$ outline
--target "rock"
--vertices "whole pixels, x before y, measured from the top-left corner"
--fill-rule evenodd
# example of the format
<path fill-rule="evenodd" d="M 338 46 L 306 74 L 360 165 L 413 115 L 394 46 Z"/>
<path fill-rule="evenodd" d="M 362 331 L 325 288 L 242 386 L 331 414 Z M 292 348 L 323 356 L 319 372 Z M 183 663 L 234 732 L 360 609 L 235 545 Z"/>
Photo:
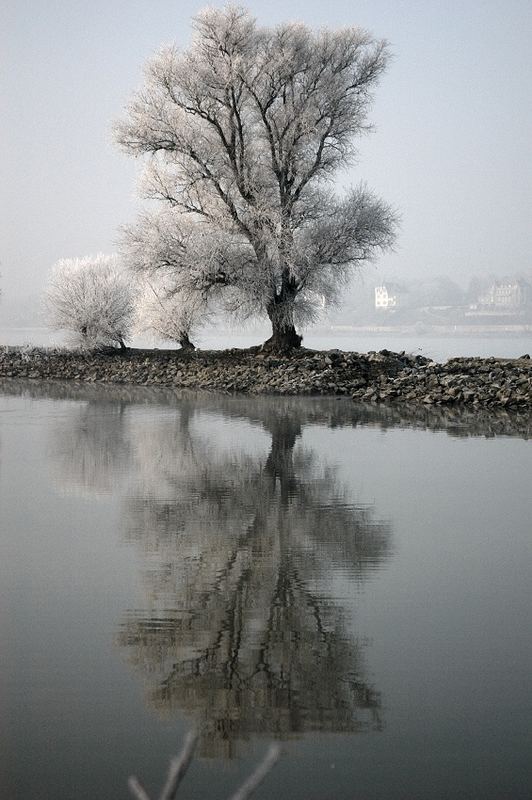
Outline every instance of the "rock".
<path fill-rule="evenodd" d="M 313 394 L 350 395 L 358 400 L 399 404 L 406 401 L 427 405 L 468 405 L 476 407 L 531 409 L 532 389 L 532 366 L 528 354 L 520 359 L 501 359 L 457 358 L 440 365 L 423 357 L 383 350 L 367 354 L 347 353 L 340 351 L 318 352 L 302 350 L 286 355 L 237 350 L 186 353 L 179 351 L 128 351 L 124 354 L 113 351 L 89 353 L 39 348 L 0 347 L 0 377 L 39 380 L 70 380 L 91 383 L 137 384 L 207 389 L 211 391 L 280 394 Z"/>

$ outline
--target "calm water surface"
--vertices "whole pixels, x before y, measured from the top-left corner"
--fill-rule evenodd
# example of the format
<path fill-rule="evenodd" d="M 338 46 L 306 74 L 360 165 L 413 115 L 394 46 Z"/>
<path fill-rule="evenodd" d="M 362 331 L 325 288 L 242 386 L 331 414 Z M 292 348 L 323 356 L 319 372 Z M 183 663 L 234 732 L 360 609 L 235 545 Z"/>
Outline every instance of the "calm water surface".
<path fill-rule="evenodd" d="M 529 798 L 531 794 L 530 725 L 532 710 L 532 554 L 531 531 L 532 420 L 520 417 L 365 407 L 340 399 L 252 398 L 182 395 L 168 391 L 7 382 L 0 384 L 0 545 L 1 659 L 0 796 L 3 800 L 127 798 L 126 776 L 136 772 L 154 793 L 185 732 L 194 726 L 201 732 L 199 755 L 183 787 L 183 798 L 226 798 L 274 739 L 283 741 L 284 757 L 256 796 L 284 800 L 456 798 Z"/>
<path fill-rule="evenodd" d="M 532 354 L 532 334 L 509 334 L 485 336 L 436 336 L 428 334 L 409 335 L 396 332 L 366 334 L 358 332 L 332 331 L 311 328 L 304 332 L 304 346 L 313 349 L 336 349 L 364 352 L 386 349 L 424 355 L 440 362 L 455 357 L 481 357 L 516 358 L 526 353 Z M 261 343 L 271 335 L 271 331 L 265 327 L 249 331 L 206 329 L 195 343 L 202 349 L 247 348 Z M 0 326 L 0 344 L 16 346 L 65 346 L 68 338 L 60 332 L 52 332 L 46 328 L 4 328 Z M 136 347 L 158 348 L 177 346 L 170 343 L 162 343 L 154 339 L 137 337 L 131 344 Z"/>

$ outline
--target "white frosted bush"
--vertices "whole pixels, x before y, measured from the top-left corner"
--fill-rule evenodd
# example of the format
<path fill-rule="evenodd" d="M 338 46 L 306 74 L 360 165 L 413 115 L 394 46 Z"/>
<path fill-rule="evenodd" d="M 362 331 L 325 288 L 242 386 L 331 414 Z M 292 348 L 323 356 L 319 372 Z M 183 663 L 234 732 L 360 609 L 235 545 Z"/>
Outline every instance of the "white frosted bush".
<path fill-rule="evenodd" d="M 72 345 L 85 348 L 97 348 L 107 346 L 119 346 L 125 349 L 125 343 L 131 334 L 134 316 L 134 287 L 131 276 L 123 267 L 118 257 L 99 254 L 93 257 L 60 260 L 53 268 L 45 298 L 49 326 L 54 329 L 67 331 Z"/>

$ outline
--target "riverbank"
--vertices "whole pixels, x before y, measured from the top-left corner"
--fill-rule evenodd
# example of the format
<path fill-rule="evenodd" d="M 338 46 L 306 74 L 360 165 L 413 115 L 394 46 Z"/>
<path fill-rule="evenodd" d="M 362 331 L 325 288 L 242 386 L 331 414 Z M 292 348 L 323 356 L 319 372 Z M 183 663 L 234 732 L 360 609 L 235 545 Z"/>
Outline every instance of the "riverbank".
<path fill-rule="evenodd" d="M 2 347 L 0 351 L 0 378 L 72 381 L 78 382 L 172 387 L 232 393 L 293 395 L 344 395 L 363 402 L 422 403 L 428 405 L 462 405 L 526 410 L 532 408 L 532 362 L 530 358 L 509 359 L 455 358 L 442 364 L 423 357 L 384 350 L 365 354 L 335 350 L 317 351 L 302 349 L 286 355 L 264 353 L 258 348 L 219 351 L 129 350 L 125 352 L 91 353 L 58 349 Z"/>

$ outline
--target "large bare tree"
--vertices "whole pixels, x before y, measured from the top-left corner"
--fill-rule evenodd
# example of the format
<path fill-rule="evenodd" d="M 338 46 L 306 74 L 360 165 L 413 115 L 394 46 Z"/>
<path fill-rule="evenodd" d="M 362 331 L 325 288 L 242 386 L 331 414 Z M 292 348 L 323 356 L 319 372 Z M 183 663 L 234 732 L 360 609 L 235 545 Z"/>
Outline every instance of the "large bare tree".
<path fill-rule="evenodd" d="M 164 48 L 147 65 L 144 86 L 134 97 L 116 131 L 118 142 L 128 153 L 149 155 L 144 182 L 145 195 L 162 201 L 157 212 L 144 214 L 126 233 L 127 257 L 139 271 L 171 270 L 177 291 L 216 299 L 237 316 L 267 315 L 272 325 L 272 346 L 297 346 L 301 342 L 294 325 L 312 320 L 323 301 L 337 302 L 354 268 L 392 245 L 396 218 L 389 206 L 361 185 L 338 197 L 327 184 L 354 154 L 354 139 L 368 128 L 366 118 L 373 90 L 387 62 L 387 46 L 359 28 L 314 31 L 302 24 L 285 24 L 272 28 L 259 27 L 247 11 L 230 5 L 223 9 L 208 8 L 194 18 L 194 36 L 189 49 Z"/>

